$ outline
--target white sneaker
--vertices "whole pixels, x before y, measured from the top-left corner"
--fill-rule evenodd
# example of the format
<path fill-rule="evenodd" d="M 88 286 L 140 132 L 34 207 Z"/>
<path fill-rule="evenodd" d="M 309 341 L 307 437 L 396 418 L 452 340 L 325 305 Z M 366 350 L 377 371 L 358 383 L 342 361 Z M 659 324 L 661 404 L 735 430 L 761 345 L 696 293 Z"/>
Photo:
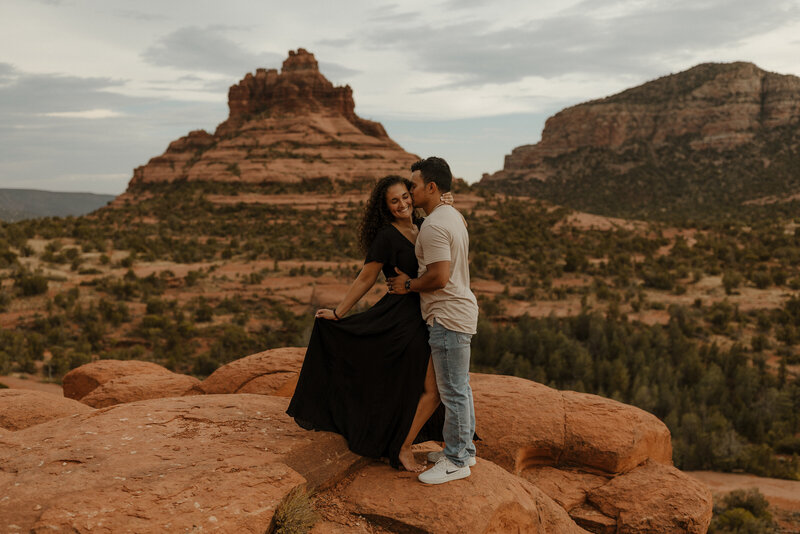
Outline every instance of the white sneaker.
<path fill-rule="evenodd" d="M 442 449 L 442 451 L 436 451 L 428 452 L 427 456 L 427 460 L 432 463 L 436 463 L 440 458 L 444 457 L 444 453 Z M 476 460 L 474 456 L 470 456 L 467 461 L 466 465 L 470 467 L 476 465 Z"/>
<path fill-rule="evenodd" d="M 432 468 L 420 474 L 417 479 L 426 484 L 438 484 L 461 479 L 468 477 L 471 473 L 469 466 L 458 467 L 443 455 Z"/>

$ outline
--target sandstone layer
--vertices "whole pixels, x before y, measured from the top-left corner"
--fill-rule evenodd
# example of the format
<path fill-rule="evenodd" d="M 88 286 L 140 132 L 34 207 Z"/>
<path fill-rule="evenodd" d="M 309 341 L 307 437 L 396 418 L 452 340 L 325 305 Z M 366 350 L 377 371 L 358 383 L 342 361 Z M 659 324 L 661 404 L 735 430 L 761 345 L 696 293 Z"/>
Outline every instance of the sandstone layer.
<path fill-rule="evenodd" d="M 469 478 L 443 486 L 423 486 L 411 474 L 351 453 L 339 434 L 304 431 L 285 413 L 305 351 L 302 347 L 264 351 L 227 364 L 202 383 L 184 381 L 192 386 L 182 398 L 168 387 L 138 387 L 142 384 L 176 381 L 166 369 L 153 373 L 130 362 L 94 362 L 72 372 L 73 387 L 78 376 L 95 389 L 84 394 L 83 401 L 111 395 L 116 405 L 94 410 L 69 399 L 78 410 L 0 432 L 0 530 L 41 532 L 55 530 L 75 531 L 154 532 L 190 530 L 252 532 L 280 531 L 289 517 L 312 507 L 320 516 L 313 533 L 381 531 L 487 533 L 514 532 L 568 533 L 593 532 L 703 532 L 711 518 L 711 498 L 708 489 L 671 466 L 669 433 L 660 421 L 639 409 L 596 396 L 556 390 L 522 379 L 496 375 L 472 374 L 479 436 L 478 460 Z M 423 444 L 417 448 L 419 459 L 438 444 Z M 11 411 L 0 401 L 0 419 Z M 315 491 L 310 501 L 295 498 Z M 58 397 L 41 393 L 55 403 Z"/>
<path fill-rule="evenodd" d="M 540 143 L 518 147 L 506 156 L 503 173 L 532 172 L 531 176 L 542 179 L 548 176 L 548 167 L 538 168 L 548 158 L 554 158 L 584 147 L 623 151 L 629 144 L 644 142 L 655 147 L 666 145 L 683 136 L 692 136 L 691 145 L 694 149 L 712 148 L 729 149 L 751 141 L 758 129 L 770 129 L 796 123 L 800 118 L 800 78 L 767 72 L 750 63 L 739 62 L 728 64 L 701 64 L 683 73 L 668 76 L 609 97 L 577 105 L 561 111 L 547 119 Z M 503 175 L 499 172 L 486 180 L 500 179 Z"/>
<path fill-rule="evenodd" d="M 517 147 L 505 159 L 503 170 L 483 177 L 481 184 L 500 191 L 528 194 L 583 211 L 628 217 L 660 217 L 678 211 L 694 217 L 717 210 L 730 210 L 749 202 L 783 202 L 800 190 L 800 182 L 794 170 L 800 160 L 800 77 L 767 72 L 750 63 L 741 62 L 724 64 L 708 63 L 643 84 L 615 95 L 569 107 L 547 119 L 539 143 Z"/>
<path fill-rule="evenodd" d="M 371 181 L 388 174 L 407 174 L 409 167 L 417 158 L 392 141 L 379 123 L 363 119 L 356 114 L 352 90 L 349 86 L 335 86 L 321 74 L 314 55 L 301 48 L 290 52 L 279 73 L 276 69 L 257 69 L 255 74 L 248 74 L 228 91 L 229 117 L 211 134 L 203 130 L 194 131 L 171 143 L 164 154 L 135 169 L 128 191 L 141 191 L 151 184 L 181 181 L 224 182 L 258 184 L 283 184 L 323 180 L 348 182 Z"/>

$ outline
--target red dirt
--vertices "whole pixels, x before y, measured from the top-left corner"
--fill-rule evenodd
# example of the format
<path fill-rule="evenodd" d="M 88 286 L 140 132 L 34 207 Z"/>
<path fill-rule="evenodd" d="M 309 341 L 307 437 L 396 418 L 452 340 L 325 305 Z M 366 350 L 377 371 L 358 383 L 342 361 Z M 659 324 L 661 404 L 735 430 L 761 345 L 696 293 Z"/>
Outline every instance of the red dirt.
<path fill-rule="evenodd" d="M 685 472 L 702 482 L 712 490 L 715 502 L 722 496 L 735 490 L 747 490 L 755 487 L 769 502 L 773 517 L 784 528 L 784 532 L 800 532 L 800 481 L 794 481 L 762 477 L 746 474 L 724 473 L 705 471 Z"/>

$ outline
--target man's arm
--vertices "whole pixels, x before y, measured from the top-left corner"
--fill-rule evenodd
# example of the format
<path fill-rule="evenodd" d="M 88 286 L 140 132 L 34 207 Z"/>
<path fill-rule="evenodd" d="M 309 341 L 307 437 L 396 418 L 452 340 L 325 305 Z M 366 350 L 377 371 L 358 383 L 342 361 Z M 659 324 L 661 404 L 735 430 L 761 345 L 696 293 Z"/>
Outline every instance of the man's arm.
<path fill-rule="evenodd" d="M 412 279 L 405 273 L 396 268 L 395 269 L 399 276 L 387 278 L 387 286 L 390 293 L 403 295 L 411 291 L 416 292 L 431 292 L 445 287 L 449 281 L 450 275 L 450 261 L 440 261 L 426 265 L 426 271 L 421 277 Z M 406 281 L 410 279 L 409 289 L 406 289 Z"/>

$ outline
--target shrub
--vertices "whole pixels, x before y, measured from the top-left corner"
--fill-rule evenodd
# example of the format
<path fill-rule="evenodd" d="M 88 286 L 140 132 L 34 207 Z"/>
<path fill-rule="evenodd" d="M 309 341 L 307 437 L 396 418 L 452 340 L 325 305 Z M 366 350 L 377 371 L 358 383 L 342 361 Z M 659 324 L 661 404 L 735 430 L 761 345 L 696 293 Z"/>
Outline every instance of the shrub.
<path fill-rule="evenodd" d="M 772 276 L 768 273 L 764 271 L 757 271 L 751 276 L 751 280 L 758 289 L 765 289 L 770 286 L 773 280 Z"/>
<path fill-rule="evenodd" d="M 194 320 L 197 322 L 210 322 L 213 318 L 213 309 L 205 299 L 201 298 L 198 304 L 194 314 Z"/>
<path fill-rule="evenodd" d="M 760 352 L 764 350 L 769 348 L 769 343 L 768 339 L 764 334 L 758 334 L 753 337 L 751 341 L 751 345 L 753 352 Z"/>
<path fill-rule="evenodd" d="M 193 270 L 189 270 L 184 279 L 186 287 L 194 286 L 197 282 L 202 276 L 201 272 Z"/>
<path fill-rule="evenodd" d="M 21 270 L 16 274 L 14 286 L 18 289 L 22 296 L 32 296 L 42 294 L 46 292 L 48 288 L 48 279 L 38 271 L 35 273 L 31 273 L 26 270 Z"/>
<path fill-rule="evenodd" d="M 284 534 L 304 534 L 310 531 L 318 519 L 318 515 L 313 508 L 311 501 L 303 487 L 299 486 L 290 491 L 276 509 L 274 517 L 274 530 L 269 531 Z"/>
<path fill-rule="evenodd" d="M 793 454 L 800 455 L 800 436 L 787 436 L 776 443 L 775 448 L 776 452 L 780 454 L 792 455 Z"/>
<path fill-rule="evenodd" d="M 655 289 L 670 290 L 674 287 L 675 279 L 674 275 L 666 269 L 656 267 L 658 268 L 649 269 L 643 272 L 642 275 L 645 287 L 650 287 Z"/>
<path fill-rule="evenodd" d="M 729 295 L 734 293 L 734 289 L 738 288 L 741 284 L 744 278 L 738 272 L 730 271 L 726 271 L 722 278 L 722 283 L 725 289 L 725 293 Z"/>

